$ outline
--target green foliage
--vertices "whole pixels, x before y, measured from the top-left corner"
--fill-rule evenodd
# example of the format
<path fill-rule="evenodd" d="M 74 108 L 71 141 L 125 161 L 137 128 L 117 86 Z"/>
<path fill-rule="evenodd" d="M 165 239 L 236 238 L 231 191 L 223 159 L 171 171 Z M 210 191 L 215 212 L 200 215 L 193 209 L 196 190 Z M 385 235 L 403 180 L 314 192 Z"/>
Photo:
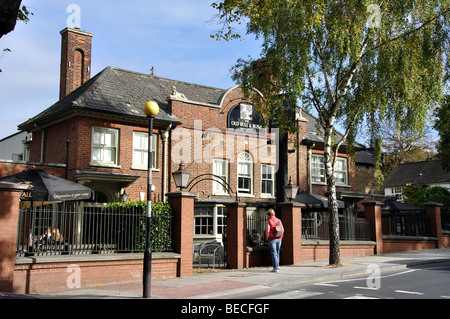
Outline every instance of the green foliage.
<path fill-rule="evenodd" d="M 265 72 L 271 75 L 264 77 L 253 68 L 258 61 L 240 59 L 233 69 L 233 78 L 249 92 L 255 87 L 263 93 L 263 99 L 254 94 L 255 102 L 267 120 L 273 117 L 284 118 L 288 113 L 285 108 L 295 106 L 296 101 L 302 101 L 302 107 L 315 109 L 325 135 L 339 122 L 346 130 L 346 138 L 351 142 L 367 126 L 374 142 L 379 137 L 378 128 L 385 121 L 395 121 L 402 124 L 402 129 L 421 131 L 442 93 L 442 82 L 449 46 L 449 3 L 445 0 L 380 2 L 378 6 L 367 0 L 328 1 L 324 0 L 267 0 L 263 1 L 245 0 L 228 0 L 212 4 L 219 12 L 218 17 L 224 25 L 213 37 L 228 40 L 242 37 L 232 28 L 233 24 L 247 23 L 247 34 L 253 34 L 263 41 L 261 55 L 266 58 Z M 290 104 L 282 100 L 289 99 Z M 287 130 L 294 128 L 288 125 Z"/>
<path fill-rule="evenodd" d="M 151 202 L 151 217 L 150 221 L 151 225 L 150 232 L 150 245 L 153 251 L 160 252 L 171 246 L 172 240 L 171 233 L 172 208 L 168 203 L 158 202 L 155 203 Z M 136 246 L 133 250 L 144 251 L 145 247 L 146 225 L 146 218 L 147 202 L 141 201 L 133 202 L 132 200 L 127 202 L 117 202 L 109 203 L 103 207 L 103 210 L 110 210 L 123 212 L 130 211 L 134 209 L 137 209 L 142 217 L 136 225 L 136 229 L 132 234 L 134 233 Z"/>
<path fill-rule="evenodd" d="M 436 202 L 442 204 L 441 211 L 443 213 L 450 213 L 450 191 L 443 187 L 438 186 L 427 188 L 420 186 L 408 186 L 403 190 L 403 194 L 408 198 L 404 200 L 407 203 L 415 206 L 424 207 L 424 204 L 428 202 Z"/>
<path fill-rule="evenodd" d="M 418 185 L 413 185 L 403 188 L 402 192 L 405 198 L 405 203 L 415 206 L 419 206 L 422 207 L 421 202 L 419 198 L 423 193 L 425 190 L 424 186 Z"/>

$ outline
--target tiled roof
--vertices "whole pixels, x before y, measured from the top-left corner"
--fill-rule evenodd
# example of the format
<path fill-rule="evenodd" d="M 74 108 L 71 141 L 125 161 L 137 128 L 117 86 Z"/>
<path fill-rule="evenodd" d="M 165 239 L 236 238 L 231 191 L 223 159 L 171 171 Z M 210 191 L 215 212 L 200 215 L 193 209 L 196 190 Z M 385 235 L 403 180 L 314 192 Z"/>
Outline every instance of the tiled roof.
<path fill-rule="evenodd" d="M 26 130 L 31 124 L 48 119 L 73 109 L 102 112 L 128 117 L 145 117 L 142 109 L 144 104 L 151 99 L 157 101 L 160 107 L 160 111 L 154 122 L 180 122 L 177 118 L 169 114 L 167 97 L 173 93 L 173 87 L 176 87 L 177 91 L 185 95 L 188 100 L 200 103 L 218 105 L 222 96 L 226 90 L 209 87 L 185 82 L 167 79 L 151 75 L 134 72 L 113 67 L 107 67 L 80 87 L 50 107 L 33 118 L 19 125 L 19 129 Z"/>
<path fill-rule="evenodd" d="M 417 185 L 424 185 L 440 183 L 450 183 L 450 172 L 443 171 L 441 164 L 441 160 L 430 160 L 421 162 L 403 163 L 398 165 L 385 180 L 384 186 L 387 187 L 403 186 L 408 184 Z"/>

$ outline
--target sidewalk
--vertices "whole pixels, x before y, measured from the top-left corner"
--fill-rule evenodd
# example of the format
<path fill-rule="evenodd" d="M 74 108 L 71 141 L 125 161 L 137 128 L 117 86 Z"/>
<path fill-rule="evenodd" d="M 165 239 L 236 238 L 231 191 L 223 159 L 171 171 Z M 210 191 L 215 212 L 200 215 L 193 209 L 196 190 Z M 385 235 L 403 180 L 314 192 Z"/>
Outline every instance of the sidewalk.
<path fill-rule="evenodd" d="M 289 266 L 282 266 L 278 273 L 270 273 L 271 267 L 262 267 L 238 270 L 218 269 L 214 271 L 207 269 L 202 272 L 197 272 L 190 277 L 174 278 L 162 280 L 152 280 L 151 295 L 153 299 L 219 299 L 231 294 L 271 287 L 286 285 L 317 282 L 348 277 L 356 275 L 366 274 L 368 265 L 375 264 L 383 271 L 405 268 L 409 266 L 450 260 L 450 248 L 431 250 L 422 250 L 388 254 L 384 255 L 342 259 L 343 266 L 337 268 L 329 267 L 327 261 L 303 263 Z M 113 284 L 107 284 L 96 287 L 64 290 L 24 296 L 18 295 L 8 295 L 0 292 L 0 298 L 29 298 L 52 299 L 56 298 L 65 299 L 91 299 L 142 298 L 142 285 L 141 281 L 127 283 Z"/>

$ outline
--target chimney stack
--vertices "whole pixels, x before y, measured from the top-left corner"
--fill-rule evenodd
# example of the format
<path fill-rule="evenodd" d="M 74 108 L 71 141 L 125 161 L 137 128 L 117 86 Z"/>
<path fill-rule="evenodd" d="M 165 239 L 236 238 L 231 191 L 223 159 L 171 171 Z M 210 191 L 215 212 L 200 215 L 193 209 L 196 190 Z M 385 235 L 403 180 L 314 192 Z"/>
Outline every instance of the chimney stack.
<path fill-rule="evenodd" d="M 91 50 L 93 33 L 82 31 L 76 28 L 65 28 L 60 32 L 62 37 L 61 56 L 60 90 L 60 100 L 90 79 L 91 63 Z"/>

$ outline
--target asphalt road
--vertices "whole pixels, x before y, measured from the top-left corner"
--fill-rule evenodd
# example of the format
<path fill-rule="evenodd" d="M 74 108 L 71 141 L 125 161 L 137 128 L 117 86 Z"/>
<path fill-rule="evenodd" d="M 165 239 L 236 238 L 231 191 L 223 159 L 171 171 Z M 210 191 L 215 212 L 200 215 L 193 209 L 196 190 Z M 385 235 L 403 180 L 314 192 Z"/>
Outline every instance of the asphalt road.
<path fill-rule="evenodd" d="M 322 282 L 318 282 L 313 284 L 284 286 L 276 288 L 268 288 L 263 290 L 250 292 L 245 294 L 231 295 L 226 298 L 243 299 L 270 299 L 274 300 L 279 299 L 450 299 L 450 262 L 442 262 L 417 266 L 381 273 L 378 269 L 374 268 L 371 274 L 367 275 L 356 276 L 351 278 Z"/>

